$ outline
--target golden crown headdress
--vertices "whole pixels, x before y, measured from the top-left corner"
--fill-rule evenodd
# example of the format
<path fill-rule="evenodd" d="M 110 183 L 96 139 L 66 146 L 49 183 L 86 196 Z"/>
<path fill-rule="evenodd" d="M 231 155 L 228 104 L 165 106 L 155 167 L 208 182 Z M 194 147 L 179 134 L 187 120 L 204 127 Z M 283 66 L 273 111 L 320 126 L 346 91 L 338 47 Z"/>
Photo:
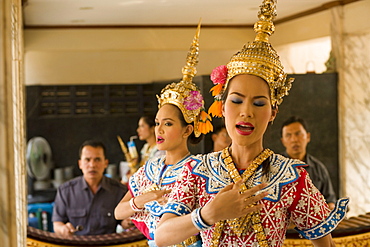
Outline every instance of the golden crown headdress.
<path fill-rule="evenodd" d="M 229 82 L 234 76 L 242 74 L 248 74 L 257 76 L 263 79 L 267 82 L 270 89 L 272 106 L 276 106 L 281 104 L 284 96 L 288 94 L 294 80 L 292 77 L 287 80 L 287 75 L 284 71 L 278 55 L 269 42 L 269 37 L 274 33 L 275 29 L 273 21 L 276 16 L 276 0 L 264 0 L 261 6 L 258 15 L 259 21 L 254 24 L 254 29 L 257 34 L 255 40 L 251 43 L 245 44 L 242 49 L 232 56 L 227 66 L 222 65 L 214 69 L 211 75 L 211 79 L 215 85 L 211 90 L 212 94 L 215 98 L 215 102 L 211 106 L 209 110 L 210 114 L 220 117 L 222 116 L 221 107 L 221 98 L 227 87 Z"/>
<path fill-rule="evenodd" d="M 202 134 L 205 134 L 214 129 L 211 123 L 211 117 L 206 112 L 204 106 L 204 101 L 199 89 L 192 81 L 197 72 L 195 67 L 198 63 L 199 51 L 200 22 L 199 22 L 196 33 L 194 37 L 189 51 L 187 55 L 186 64 L 182 70 L 183 77 L 181 81 L 177 83 L 174 82 L 169 84 L 161 90 L 160 96 L 157 95 L 158 103 L 158 110 L 165 104 L 172 104 L 178 107 L 181 111 L 186 122 L 190 124 L 194 122 L 194 133 L 197 138 Z"/>

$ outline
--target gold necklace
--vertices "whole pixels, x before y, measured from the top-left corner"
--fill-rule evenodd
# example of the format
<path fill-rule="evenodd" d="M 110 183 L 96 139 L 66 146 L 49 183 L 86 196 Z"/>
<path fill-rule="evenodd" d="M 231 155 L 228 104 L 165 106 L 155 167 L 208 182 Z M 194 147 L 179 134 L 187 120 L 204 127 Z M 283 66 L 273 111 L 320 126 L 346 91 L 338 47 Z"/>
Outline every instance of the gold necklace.
<path fill-rule="evenodd" d="M 212 239 L 212 246 L 218 246 L 221 235 L 226 222 L 227 222 L 236 235 L 240 237 L 244 230 L 247 228 L 250 221 L 252 222 L 252 226 L 260 247 L 268 247 L 267 239 L 261 221 L 259 212 L 254 212 L 238 218 L 234 219 L 221 221 L 216 223 L 214 233 Z M 236 168 L 229 151 L 228 147 L 222 150 L 222 158 L 226 165 L 228 172 L 234 183 L 242 179 L 248 180 L 255 172 L 259 165 L 274 153 L 270 149 L 266 149 L 257 156 L 247 168 L 241 176 Z M 241 187 L 240 192 L 243 193 L 247 191 L 248 189 L 245 183 Z M 256 204 L 254 204 L 248 206 L 250 207 Z"/>

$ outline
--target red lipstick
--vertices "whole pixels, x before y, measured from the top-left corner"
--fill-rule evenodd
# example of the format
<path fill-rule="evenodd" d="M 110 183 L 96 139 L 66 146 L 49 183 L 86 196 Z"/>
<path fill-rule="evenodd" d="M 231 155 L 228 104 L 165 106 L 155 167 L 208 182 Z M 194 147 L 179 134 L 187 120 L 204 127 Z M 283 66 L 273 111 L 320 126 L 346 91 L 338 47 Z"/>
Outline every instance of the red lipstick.
<path fill-rule="evenodd" d="M 164 141 L 164 140 L 161 136 L 157 136 L 157 138 L 156 143 L 159 144 L 163 143 Z"/>
<path fill-rule="evenodd" d="M 247 122 L 238 122 L 236 125 L 237 134 L 238 132 L 241 135 L 248 135 L 252 134 L 253 130 L 254 132 L 254 127 L 251 123 Z"/>

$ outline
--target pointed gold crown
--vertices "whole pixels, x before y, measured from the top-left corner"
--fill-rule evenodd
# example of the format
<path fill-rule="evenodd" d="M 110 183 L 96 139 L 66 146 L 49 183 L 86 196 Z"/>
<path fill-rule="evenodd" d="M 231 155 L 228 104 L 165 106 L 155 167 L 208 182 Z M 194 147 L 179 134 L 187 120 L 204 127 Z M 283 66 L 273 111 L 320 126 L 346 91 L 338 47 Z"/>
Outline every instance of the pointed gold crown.
<path fill-rule="evenodd" d="M 278 55 L 269 42 L 269 37 L 275 32 L 275 28 L 273 21 L 276 16 L 276 0 L 264 0 L 261 6 L 258 15 L 259 21 L 254 24 L 254 29 L 257 34 L 255 39 L 252 43 L 244 45 L 242 49 L 233 56 L 227 65 L 227 78 L 225 88 L 227 88 L 228 82 L 235 76 L 241 74 L 251 74 L 262 78 L 268 83 L 271 94 L 271 104 L 274 106 L 281 104 L 285 95 L 288 95 L 288 91 L 291 89 L 291 85 L 294 80 L 293 78 L 287 79 L 287 75 L 284 71 Z"/>
<path fill-rule="evenodd" d="M 189 51 L 187 55 L 186 64 L 182 69 L 183 76 L 181 81 L 177 83 L 174 82 L 169 84 L 161 90 L 160 96 L 157 95 L 158 103 L 158 110 L 165 104 L 172 104 L 178 107 L 181 111 L 186 122 L 190 123 L 194 122 L 194 132 L 196 137 L 199 137 L 201 133 L 205 134 L 209 132 L 209 130 L 214 130 L 209 120 L 211 120 L 208 114 L 204 112 L 204 101 L 199 89 L 192 81 L 197 72 L 196 67 L 198 63 L 199 51 L 200 22 L 199 22 L 196 33 L 194 37 Z"/>

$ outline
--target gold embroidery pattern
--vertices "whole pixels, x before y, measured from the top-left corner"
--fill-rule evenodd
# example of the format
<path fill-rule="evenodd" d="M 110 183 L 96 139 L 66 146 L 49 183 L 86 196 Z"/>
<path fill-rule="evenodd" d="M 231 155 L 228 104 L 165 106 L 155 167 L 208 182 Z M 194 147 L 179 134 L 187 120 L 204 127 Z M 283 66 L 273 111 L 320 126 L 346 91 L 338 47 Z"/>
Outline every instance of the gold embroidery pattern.
<path fill-rule="evenodd" d="M 170 247 L 186 247 L 190 245 L 195 244 L 198 240 L 202 239 L 200 237 L 200 235 L 195 235 L 197 236 L 193 236 L 187 239 L 179 244 L 177 244 Z"/>
<path fill-rule="evenodd" d="M 153 184 L 146 188 L 142 193 L 143 194 L 145 194 L 149 192 L 154 191 L 160 190 L 160 189 L 157 184 L 153 183 Z"/>
<path fill-rule="evenodd" d="M 222 221 L 216 223 L 215 228 L 214 234 L 212 240 L 212 246 L 218 246 L 220 238 L 224 228 L 225 223 L 227 222 L 236 235 L 240 237 L 243 232 L 248 226 L 251 221 L 251 223 L 260 247 L 268 247 L 266 236 L 261 222 L 260 215 L 258 212 L 254 212 L 240 218 Z M 259 165 L 274 153 L 270 149 L 266 149 L 257 156 L 244 172 L 241 176 L 236 168 L 231 156 L 227 147 L 222 152 L 222 157 L 224 160 L 229 174 L 233 181 L 236 182 L 242 179 L 248 180 L 255 172 Z M 248 188 L 244 183 L 241 187 L 240 192 L 242 193 L 247 192 Z M 250 207 L 254 205 L 250 205 Z"/>

